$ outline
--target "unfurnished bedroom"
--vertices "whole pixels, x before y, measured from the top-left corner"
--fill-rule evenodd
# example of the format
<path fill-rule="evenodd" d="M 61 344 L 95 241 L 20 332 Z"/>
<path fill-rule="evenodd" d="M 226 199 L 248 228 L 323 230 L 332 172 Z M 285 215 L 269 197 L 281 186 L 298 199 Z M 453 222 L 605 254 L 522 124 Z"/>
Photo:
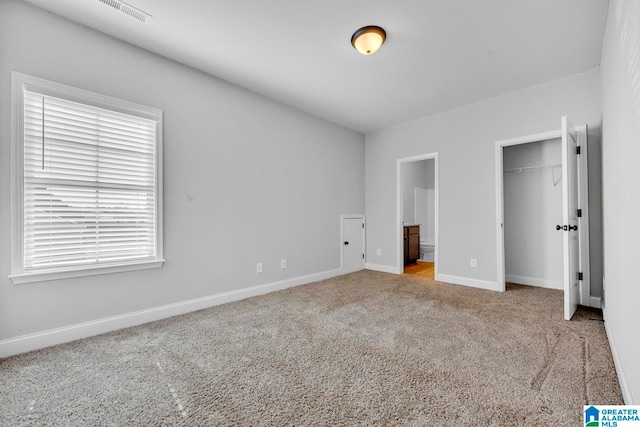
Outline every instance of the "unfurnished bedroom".
<path fill-rule="evenodd" d="M 636 263 L 640 184 L 640 4 L 633 0 L 602 0 L 363 2 L 100 0 L 0 0 L 0 426 L 162 425 L 209 426 L 243 425 L 601 425 L 621 421 L 612 410 L 633 411 L 640 402 L 639 290 L 632 267 Z"/>

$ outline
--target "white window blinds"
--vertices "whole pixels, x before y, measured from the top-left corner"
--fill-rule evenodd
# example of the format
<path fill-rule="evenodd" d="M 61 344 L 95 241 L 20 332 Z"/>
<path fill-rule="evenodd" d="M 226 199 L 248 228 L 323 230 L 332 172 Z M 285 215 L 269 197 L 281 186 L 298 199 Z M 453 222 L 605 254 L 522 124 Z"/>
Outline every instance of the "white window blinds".
<path fill-rule="evenodd" d="M 154 260 L 157 255 L 157 196 L 156 192 L 157 154 L 157 121 L 46 95 L 25 89 L 23 95 L 24 110 L 23 252 L 23 271 L 90 266 Z"/>

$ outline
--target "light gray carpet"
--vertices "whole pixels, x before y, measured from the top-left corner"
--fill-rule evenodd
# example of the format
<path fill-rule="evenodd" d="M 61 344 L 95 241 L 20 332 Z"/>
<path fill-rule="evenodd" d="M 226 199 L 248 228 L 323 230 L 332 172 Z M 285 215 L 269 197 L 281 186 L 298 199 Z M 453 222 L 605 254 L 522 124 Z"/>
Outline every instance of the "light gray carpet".
<path fill-rule="evenodd" d="M 583 404 L 623 404 L 602 321 L 599 311 L 580 309 L 572 322 L 562 321 L 562 292 L 512 284 L 504 294 L 433 282 L 423 278 L 365 271 L 225 305 L 2 360 L 0 364 L 0 426 L 175 425 L 412 425 L 467 425 L 484 426 L 581 425 Z"/>

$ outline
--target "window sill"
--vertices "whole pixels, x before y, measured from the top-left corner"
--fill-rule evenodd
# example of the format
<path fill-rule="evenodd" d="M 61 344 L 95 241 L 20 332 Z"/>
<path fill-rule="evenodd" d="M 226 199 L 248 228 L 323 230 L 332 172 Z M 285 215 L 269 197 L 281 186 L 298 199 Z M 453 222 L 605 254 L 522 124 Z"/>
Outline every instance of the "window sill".
<path fill-rule="evenodd" d="M 150 269 L 162 267 L 165 260 L 158 260 L 121 264 L 115 264 L 69 269 L 57 269 L 43 270 L 32 272 L 21 273 L 8 275 L 14 284 L 20 284 L 47 281 L 78 277 L 82 277 L 123 272 Z"/>

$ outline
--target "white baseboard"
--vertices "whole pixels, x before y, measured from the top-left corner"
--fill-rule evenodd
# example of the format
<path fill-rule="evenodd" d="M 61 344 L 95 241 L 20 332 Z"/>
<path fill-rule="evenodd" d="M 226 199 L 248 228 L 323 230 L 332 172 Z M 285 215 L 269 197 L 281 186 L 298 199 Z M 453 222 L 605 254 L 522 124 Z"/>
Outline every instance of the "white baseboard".
<path fill-rule="evenodd" d="M 365 268 L 370 270 L 388 273 L 395 274 L 402 274 L 402 270 L 400 272 L 396 266 L 390 266 L 371 263 L 366 263 Z"/>
<path fill-rule="evenodd" d="M 526 285 L 539 287 L 559 290 L 563 290 L 564 285 L 562 280 L 553 280 L 538 278 L 522 276 L 512 275 L 505 275 L 505 281 L 507 282 Z"/>
<path fill-rule="evenodd" d="M 340 275 L 341 274 L 342 275 L 354 272 L 360 271 L 366 268 L 365 265 L 365 263 L 362 263 L 362 264 L 350 267 L 342 268 Z"/>
<path fill-rule="evenodd" d="M 601 297 L 597 297 L 591 296 L 590 299 L 590 307 L 597 308 L 599 309 L 602 308 L 601 299 Z"/>
<path fill-rule="evenodd" d="M 454 284 L 489 290 L 496 291 L 502 291 L 497 282 L 494 282 L 470 278 L 443 274 L 438 274 L 435 280 L 437 281 Z"/>
<path fill-rule="evenodd" d="M 0 341 L 0 357 L 6 357 L 104 333 L 153 321 L 243 299 L 342 275 L 351 272 L 340 269 L 335 269 L 280 281 L 222 293 L 118 315 L 44 331 L 21 336 Z"/>
<path fill-rule="evenodd" d="M 620 385 L 625 405 L 635 405 L 640 403 L 640 402 L 634 402 L 630 389 L 623 370 L 621 360 L 617 348 L 615 339 L 607 321 L 606 311 L 603 307 L 603 315 L 606 334 L 609 342 L 617 375 Z"/>

